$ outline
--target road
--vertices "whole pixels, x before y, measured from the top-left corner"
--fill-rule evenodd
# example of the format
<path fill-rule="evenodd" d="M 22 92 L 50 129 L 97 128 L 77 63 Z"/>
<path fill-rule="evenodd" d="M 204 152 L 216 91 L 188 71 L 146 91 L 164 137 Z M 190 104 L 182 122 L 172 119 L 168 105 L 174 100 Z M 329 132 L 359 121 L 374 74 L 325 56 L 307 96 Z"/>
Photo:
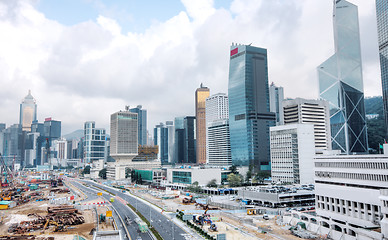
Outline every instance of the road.
<path fill-rule="evenodd" d="M 133 239 L 131 240 L 139 239 L 148 240 L 152 240 L 152 239 L 149 233 L 141 233 L 136 222 L 134 221 L 137 217 L 130 209 L 130 208 L 121 202 L 117 200 L 110 204 L 115 208 L 117 212 L 120 216 L 122 220 L 124 220 L 126 228 L 129 232 L 130 238 L 127 237 L 127 239 Z M 88 196 L 87 201 L 92 200 L 97 198 L 97 193 L 102 192 L 102 197 L 108 202 L 112 196 L 102 191 L 93 187 L 86 183 L 86 186 L 75 181 L 72 181 L 72 184 L 78 188 L 84 193 Z M 125 229 L 115 211 L 113 213 L 118 227 L 125 236 L 127 235 Z M 129 224 L 125 220 L 127 216 L 131 220 Z"/>
<path fill-rule="evenodd" d="M 187 240 L 193 238 L 188 234 L 181 228 L 174 223 L 168 218 L 159 211 L 155 210 L 150 204 L 147 204 L 128 194 L 122 193 L 121 191 L 110 188 L 103 185 L 88 181 L 87 184 L 100 187 L 100 188 L 105 189 L 115 194 L 119 197 L 123 199 L 133 206 L 138 208 L 137 209 L 151 224 L 151 226 L 155 228 L 162 237 L 164 239 L 168 240 L 172 239 L 181 240 Z"/>

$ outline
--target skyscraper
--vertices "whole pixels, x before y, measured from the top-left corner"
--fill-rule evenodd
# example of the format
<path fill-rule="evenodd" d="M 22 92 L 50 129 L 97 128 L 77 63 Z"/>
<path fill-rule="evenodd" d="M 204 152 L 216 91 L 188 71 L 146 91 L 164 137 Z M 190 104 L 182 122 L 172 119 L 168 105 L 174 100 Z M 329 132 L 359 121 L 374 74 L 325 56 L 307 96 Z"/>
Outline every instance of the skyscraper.
<path fill-rule="evenodd" d="M 207 129 L 206 133 L 207 163 L 213 165 L 223 166 L 227 166 L 232 165 L 231 160 L 230 142 L 229 121 L 228 123 L 229 115 L 229 105 L 228 96 L 224 93 L 219 93 L 206 98 L 206 125 Z"/>
<path fill-rule="evenodd" d="M 175 137 L 174 138 L 174 162 L 179 163 L 183 163 L 184 161 L 184 143 L 185 145 L 184 136 L 185 132 L 184 127 L 184 117 L 176 117 L 174 120 Z"/>
<path fill-rule="evenodd" d="M 196 118 L 193 116 L 186 116 L 183 121 L 184 127 L 184 163 L 186 163 L 195 164 L 196 162 L 196 133 Z"/>
<path fill-rule="evenodd" d="M 196 121 L 196 151 L 197 163 L 200 164 L 205 164 L 206 162 L 206 103 L 206 98 L 208 98 L 210 94 L 210 92 L 209 88 L 205 87 L 204 87 L 201 82 L 200 88 L 197 88 L 195 94 L 195 105 L 196 117 L 195 115 Z"/>
<path fill-rule="evenodd" d="M 384 108 L 385 126 L 386 131 L 385 136 L 388 137 L 388 24 L 387 26 L 388 19 L 388 15 L 386 14 L 388 10 L 388 2 L 384 0 L 376 0 L 376 9 L 377 23 L 378 35 L 379 53 L 380 59 L 381 79 L 382 83 L 383 103 Z"/>
<path fill-rule="evenodd" d="M 166 164 L 168 161 L 168 154 L 169 156 L 168 149 L 169 151 L 168 144 L 169 140 L 168 138 L 169 134 L 168 133 L 168 129 L 165 125 L 164 123 L 159 123 L 161 124 L 156 125 L 154 129 L 154 145 L 157 146 L 158 146 L 158 155 L 157 155 L 160 160 L 162 164 Z"/>
<path fill-rule="evenodd" d="M 83 146 L 84 152 L 84 159 L 85 163 L 91 163 L 94 161 L 101 159 L 106 159 L 106 133 L 105 129 L 101 128 L 95 128 L 95 122 L 93 121 L 89 121 L 84 123 L 84 143 L 83 141 L 84 147 Z"/>
<path fill-rule="evenodd" d="M 229 78 L 228 94 L 229 98 L 229 114 L 230 136 L 232 160 L 233 164 L 246 166 L 250 165 L 257 170 L 270 170 L 270 162 L 269 127 L 275 125 L 275 114 L 269 111 L 268 73 L 267 58 L 267 49 L 259 48 L 248 45 L 232 45 L 230 55 Z"/>
<path fill-rule="evenodd" d="M 138 144 L 141 145 L 147 145 L 147 111 L 146 109 L 142 109 L 142 105 L 139 105 L 135 108 L 129 109 L 130 112 L 137 113 L 138 115 Z"/>
<path fill-rule="evenodd" d="M 335 54 L 318 67 L 320 98 L 328 101 L 330 106 L 330 115 L 331 133 L 332 149 L 341 151 L 347 154 L 358 152 L 367 152 L 368 148 L 366 123 L 364 102 L 363 83 L 358 16 L 358 11 L 357 6 L 344 0 L 334 1 L 334 14 L 333 12 L 334 30 Z"/>
<path fill-rule="evenodd" d="M 137 113 L 132 113 L 128 111 L 120 111 L 111 115 L 110 130 L 111 137 L 110 142 L 110 155 L 116 160 L 122 157 L 130 160 L 138 154 L 138 121 L 137 123 L 138 117 Z"/>
<path fill-rule="evenodd" d="M 311 100 L 299 98 L 295 98 L 297 99 L 283 101 L 284 124 L 314 124 L 314 138 L 315 148 L 318 153 L 322 153 L 323 150 L 331 150 L 330 123 L 329 114 L 329 105 L 327 101 L 321 100 Z"/>
<path fill-rule="evenodd" d="M 275 113 L 276 115 L 276 125 L 280 125 L 283 124 L 283 114 L 282 103 L 284 99 L 284 96 L 283 87 L 278 87 L 272 82 L 269 88 L 270 107 L 270 111 Z"/>
<path fill-rule="evenodd" d="M 37 120 L 37 105 L 35 100 L 31 94 L 31 92 L 29 89 L 28 95 L 23 99 L 21 104 L 20 105 L 20 113 L 19 124 L 23 131 L 31 131 L 31 126 L 32 122 Z"/>

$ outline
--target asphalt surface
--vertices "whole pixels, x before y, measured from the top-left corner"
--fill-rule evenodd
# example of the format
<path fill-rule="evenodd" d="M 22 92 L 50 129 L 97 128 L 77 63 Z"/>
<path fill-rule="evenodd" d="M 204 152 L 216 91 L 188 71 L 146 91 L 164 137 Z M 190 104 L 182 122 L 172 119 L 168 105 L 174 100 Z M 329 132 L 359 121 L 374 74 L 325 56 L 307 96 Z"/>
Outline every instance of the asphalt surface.
<path fill-rule="evenodd" d="M 151 224 L 151 226 L 155 228 L 162 237 L 163 239 L 168 240 L 176 239 L 177 240 L 184 240 L 191 239 L 191 236 L 165 216 L 160 211 L 155 210 L 151 205 L 138 200 L 132 196 L 125 194 L 121 191 L 112 189 L 102 185 L 92 182 L 87 182 L 87 184 L 100 187 L 100 188 L 108 190 L 110 192 L 115 194 L 129 203 L 133 206 L 138 208 L 137 209 Z M 120 210 L 124 210 L 122 207 Z M 114 203 L 119 202 L 118 200 Z M 124 206 L 128 208 L 130 207 Z"/>
<path fill-rule="evenodd" d="M 121 202 L 116 199 L 113 203 L 109 203 L 117 210 L 113 212 L 113 217 L 114 217 L 118 227 L 121 231 L 123 235 L 125 235 L 127 239 L 137 240 L 138 239 L 149 240 L 153 240 L 148 232 L 144 233 L 140 232 L 137 224 L 134 220 L 138 217 L 130 210 L 130 208 Z M 84 193 L 88 196 L 87 201 L 92 200 L 97 198 L 97 193 L 102 192 L 102 197 L 108 202 L 112 196 L 96 188 L 85 182 L 86 186 L 75 181 L 71 182 Z M 116 211 L 124 222 L 125 226 L 129 233 L 130 238 L 128 238 L 127 234 L 123 225 L 116 213 Z M 130 222 L 126 222 L 127 217 L 129 218 Z"/>

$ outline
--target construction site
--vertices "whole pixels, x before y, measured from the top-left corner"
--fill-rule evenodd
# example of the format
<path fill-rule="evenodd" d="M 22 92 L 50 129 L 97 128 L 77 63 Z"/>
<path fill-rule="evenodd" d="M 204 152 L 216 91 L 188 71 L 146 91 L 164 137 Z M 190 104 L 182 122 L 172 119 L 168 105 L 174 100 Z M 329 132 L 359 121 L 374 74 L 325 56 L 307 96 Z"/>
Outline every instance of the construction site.
<path fill-rule="evenodd" d="M 290 226 L 286 226 L 279 221 L 278 217 L 275 213 L 271 214 L 267 214 L 257 209 L 238 209 L 232 210 L 210 204 L 206 200 L 205 196 L 193 193 L 186 193 L 179 191 L 171 191 L 156 189 L 145 189 L 140 186 L 132 186 L 128 185 L 127 188 L 135 195 L 160 207 L 163 211 L 170 212 L 178 211 L 178 217 L 190 227 L 199 232 L 205 232 L 209 235 L 215 238 L 220 234 L 225 234 L 227 240 L 232 240 L 245 239 L 249 240 L 258 239 L 280 239 L 294 240 L 301 239 L 290 230 Z M 310 236 L 304 238 L 316 238 L 316 236 Z"/>
<path fill-rule="evenodd" d="M 97 208 L 79 210 L 79 201 L 83 201 L 83 204 L 88 204 L 86 199 L 81 195 L 74 192 L 74 190 L 65 183 L 63 173 L 54 174 L 53 171 L 48 172 L 22 171 L 14 172 L 10 167 L 6 166 L 0 154 L 1 168 L 0 217 L 0 239 L 14 240 L 35 239 L 39 240 L 50 239 L 85 239 L 93 239 L 93 234 L 96 228 L 97 218 L 100 223 L 99 229 L 110 230 L 114 230 L 113 221 L 106 221 L 105 213 L 108 209 L 104 206 Z"/>

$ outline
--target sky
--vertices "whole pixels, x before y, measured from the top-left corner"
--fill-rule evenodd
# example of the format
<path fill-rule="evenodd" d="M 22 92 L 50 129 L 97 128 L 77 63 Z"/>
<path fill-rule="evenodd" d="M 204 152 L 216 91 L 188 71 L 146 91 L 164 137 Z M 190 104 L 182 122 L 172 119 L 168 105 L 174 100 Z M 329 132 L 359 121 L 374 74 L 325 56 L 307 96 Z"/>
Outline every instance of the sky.
<path fill-rule="evenodd" d="M 232 43 L 248 44 L 268 49 L 268 60 L 269 82 L 284 87 L 285 97 L 293 98 L 298 97 L 314 99 L 319 97 L 318 80 L 316 67 L 334 54 L 333 23 L 332 18 L 333 0 L 168 0 L 164 1 L 152 0 L 12 0 L 0 0 L 0 97 L 0 121 L 10 125 L 19 122 L 19 105 L 30 89 L 38 105 L 38 121 L 42 123 L 47 116 L 62 121 L 62 133 L 66 134 L 82 128 L 85 121 L 96 121 L 96 127 L 109 129 L 110 114 L 124 109 L 125 105 L 133 107 L 141 104 L 148 113 L 148 129 L 152 135 L 154 125 L 182 116 L 195 115 L 194 93 L 201 83 L 210 88 L 211 95 L 221 92 L 227 93 L 229 66 L 229 51 Z M 380 96 L 382 92 L 378 51 L 376 18 L 374 1 L 348 0 L 359 6 L 359 17 L 365 96 Z"/>

